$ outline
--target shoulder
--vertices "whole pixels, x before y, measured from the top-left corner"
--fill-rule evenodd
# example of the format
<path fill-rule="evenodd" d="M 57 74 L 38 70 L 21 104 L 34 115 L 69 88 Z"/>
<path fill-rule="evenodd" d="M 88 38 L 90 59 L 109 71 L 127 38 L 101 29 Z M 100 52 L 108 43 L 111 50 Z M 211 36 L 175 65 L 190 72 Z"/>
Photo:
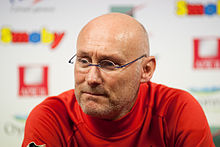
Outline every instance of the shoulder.
<path fill-rule="evenodd" d="M 57 96 L 52 96 L 47 98 L 34 108 L 29 115 L 30 116 L 41 116 L 46 117 L 45 113 L 41 113 L 43 112 L 47 112 L 55 115 L 63 114 L 68 110 L 65 110 L 69 107 L 70 103 L 74 103 L 76 101 L 75 98 L 74 94 L 74 90 L 70 90 L 65 92 L 64 92 Z"/>
<path fill-rule="evenodd" d="M 206 117 L 202 108 L 195 98 L 189 93 L 183 90 L 168 87 L 160 84 L 150 83 L 149 85 L 150 105 L 153 111 L 153 115 L 157 118 L 162 120 L 164 129 L 165 135 L 171 144 L 176 144 L 173 146 L 195 146 L 199 144 L 206 146 L 210 146 L 213 144 L 210 129 Z"/>
<path fill-rule="evenodd" d="M 183 107 L 188 106 L 199 107 L 200 109 L 200 106 L 196 99 L 189 93 L 186 91 L 179 89 L 173 88 L 160 84 L 149 82 L 148 85 L 148 92 L 149 98 L 148 105 L 154 110 L 152 111 L 158 115 L 163 116 L 165 116 L 171 109 L 172 113 L 174 110 L 181 110 Z"/>
<path fill-rule="evenodd" d="M 40 118 L 39 117 L 43 118 L 47 118 L 49 117 L 50 119 L 54 117 L 54 118 L 59 117 L 66 117 L 68 116 L 67 112 L 72 102 L 74 104 L 76 100 L 75 101 L 74 90 L 70 90 L 65 92 L 64 92 L 57 96 L 52 96 L 47 98 L 33 109 L 29 115 L 28 120 L 29 121 L 36 119 Z"/>
<path fill-rule="evenodd" d="M 70 103 L 75 101 L 74 90 L 69 90 L 57 96 L 49 97 L 47 98 L 33 109 L 29 115 L 26 121 L 24 138 L 23 143 L 23 144 L 27 144 L 33 141 L 34 142 L 38 144 L 56 145 L 64 145 L 65 143 L 72 134 L 72 126 L 73 124 L 71 118 L 70 118 L 68 110 L 71 105 Z M 52 141 L 55 140 L 57 141 Z"/>

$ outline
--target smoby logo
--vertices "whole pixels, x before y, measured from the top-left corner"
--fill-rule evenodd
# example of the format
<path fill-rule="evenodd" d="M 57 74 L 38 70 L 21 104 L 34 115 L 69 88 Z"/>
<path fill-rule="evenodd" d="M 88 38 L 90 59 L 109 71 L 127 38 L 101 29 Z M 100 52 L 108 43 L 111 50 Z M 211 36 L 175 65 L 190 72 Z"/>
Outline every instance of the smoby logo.
<path fill-rule="evenodd" d="M 220 38 L 212 37 L 208 37 L 210 38 L 195 38 L 193 42 L 194 44 L 194 62 L 193 67 L 196 69 L 215 69 L 220 68 Z"/>
<path fill-rule="evenodd" d="M 134 7 L 132 6 L 111 6 L 111 10 L 109 11 L 113 12 L 117 12 L 122 13 L 129 15 L 133 17 L 134 16 L 134 12 L 141 9 L 145 7 L 144 4 L 141 4 Z"/>
<path fill-rule="evenodd" d="M 176 11 L 177 15 L 183 15 L 181 16 L 190 15 L 209 15 L 207 16 L 216 15 L 220 15 L 220 0 L 219 0 L 215 3 L 202 4 L 200 3 L 189 3 L 184 0 L 180 0 L 179 2 L 178 0 L 176 7 L 177 5 L 177 9 Z"/>
<path fill-rule="evenodd" d="M 20 66 L 19 69 L 19 96 L 43 96 L 48 95 L 48 67 L 46 66 Z"/>
<path fill-rule="evenodd" d="M 51 49 L 55 49 L 58 46 L 64 35 L 64 32 L 60 33 L 55 32 L 53 33 L 44 28 L 41 31 L 37 32 L 33 32 L 29 33 L 29 32 L 16 31 L 9 29 L 11 28 L 5 27 L 1 29 L 1 42 L 6 43 L 4 44 L 9 43 L 15 44 L 22 43 L 22 44 L 29 43 L 36 44 L 38 43 L 51 44 Z"/>

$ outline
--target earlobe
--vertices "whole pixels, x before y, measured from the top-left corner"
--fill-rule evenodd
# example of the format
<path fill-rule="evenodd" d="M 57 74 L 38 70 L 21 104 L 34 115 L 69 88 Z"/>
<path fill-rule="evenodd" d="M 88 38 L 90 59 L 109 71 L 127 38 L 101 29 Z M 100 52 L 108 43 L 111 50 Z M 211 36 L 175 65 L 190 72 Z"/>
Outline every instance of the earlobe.
<path fill-rule="evenodd" d="M 154 56 L 149 56 L 151 57 L 148 57 L 143 61 L 142 68 L 141 83 L 145 83 L 149 81 L 150 81 L 150 80 L 152 77 L 155 70 L 156 65 L 156 61 Z"/>

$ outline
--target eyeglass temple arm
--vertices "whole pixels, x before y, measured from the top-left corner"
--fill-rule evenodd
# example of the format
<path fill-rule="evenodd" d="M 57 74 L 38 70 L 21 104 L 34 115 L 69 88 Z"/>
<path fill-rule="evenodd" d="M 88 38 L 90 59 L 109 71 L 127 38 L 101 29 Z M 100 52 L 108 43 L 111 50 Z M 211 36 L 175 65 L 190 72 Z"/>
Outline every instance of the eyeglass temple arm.
<path fill-rule="evenodd" d="M 73 59 L 76 55 L 76 54 L 72 57 L 71 58 L 68 62 L 72 64 L 73 64 L 72 58 Z"/>
<path fill-rule="evenodd" d="M 117 68 L 122 68 L 134 62 L 135 62 L 140 59 L 147 56 L 145 55 L 147 54 L 143 55 L 140 57 L 124 65 L 116 67 Z"/>

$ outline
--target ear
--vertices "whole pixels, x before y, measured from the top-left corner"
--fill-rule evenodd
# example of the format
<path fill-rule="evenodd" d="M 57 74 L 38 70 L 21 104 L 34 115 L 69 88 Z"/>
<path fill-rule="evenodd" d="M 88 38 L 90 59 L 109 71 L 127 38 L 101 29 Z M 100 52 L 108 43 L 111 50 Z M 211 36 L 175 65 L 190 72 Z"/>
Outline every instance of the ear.
<path fill-rule="evenodd" d="M 143 60 L 142 65 L 142 72 L 141 79 L 141 83 L 145 83 L 149 81 L 152 77 L 156 67 L 156 61 L 154 56 L 150 56 L 144 59 L 146 60 Z"/>

